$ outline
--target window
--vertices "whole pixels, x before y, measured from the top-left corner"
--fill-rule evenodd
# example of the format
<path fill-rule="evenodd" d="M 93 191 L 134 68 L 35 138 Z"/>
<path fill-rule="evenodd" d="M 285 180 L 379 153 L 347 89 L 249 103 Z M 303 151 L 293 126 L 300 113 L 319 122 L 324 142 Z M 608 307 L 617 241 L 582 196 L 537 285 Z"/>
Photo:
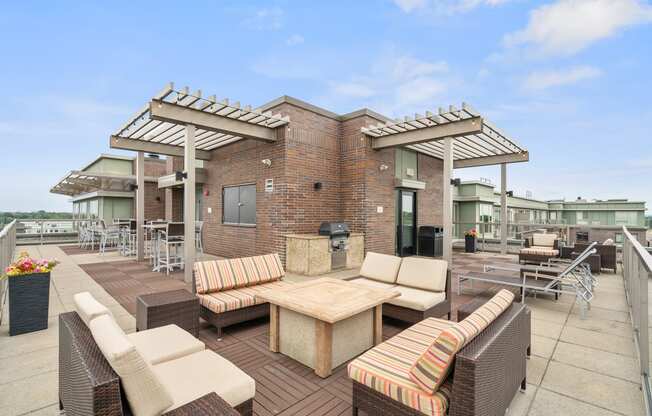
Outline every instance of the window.
<path fill-rule="evenodd" d="M 615 243 L 618 244 L 623 244 L 624 240 L 624 237 L 622 233 L 616 233 L 615 236 Z"/>
<path fill-rule="evenodd" d="M 615 211 L 615 225 L 637 225 L 637 212 L 621 211 Z"/>
<path fill-rule="evenodd" d="M 256 187 L 253 183 L 249 185 L 233 186 L 223 188 L 223 223 L 237 225 L 255 225 L 256 221 Z"/>

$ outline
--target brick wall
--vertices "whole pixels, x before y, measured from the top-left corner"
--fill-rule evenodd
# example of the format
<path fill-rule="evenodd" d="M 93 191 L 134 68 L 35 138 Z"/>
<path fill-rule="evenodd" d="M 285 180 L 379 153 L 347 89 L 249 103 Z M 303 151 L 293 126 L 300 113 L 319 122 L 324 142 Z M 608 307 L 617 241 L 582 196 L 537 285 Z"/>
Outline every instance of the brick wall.
<path fill-rule="evenodd" d="M 145 219 L 149 220 L 165 218 L 165 194 L 164 190 L 159 190 L 157 182 L 145 182 L 145 190 L 144 201 L 145 199 L 144 213 Z"/>

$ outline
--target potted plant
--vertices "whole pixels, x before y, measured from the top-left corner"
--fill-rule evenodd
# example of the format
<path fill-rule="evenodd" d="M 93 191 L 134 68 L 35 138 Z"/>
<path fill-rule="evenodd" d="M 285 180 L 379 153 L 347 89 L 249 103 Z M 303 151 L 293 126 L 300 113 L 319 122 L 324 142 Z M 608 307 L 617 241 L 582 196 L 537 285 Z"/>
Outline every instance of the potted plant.
<path fill-rule="evenodd" d="M 475 228 L 473 228 L 465 232 L 465 252 L 470 253 L 474 253 L 476 250 L 476 244 L 477 232 Z"/>
<path fill-rule="evenodd" d="M 27 252 L 22 252 L 17 260 L 6 268 L 4 278 L 8 278 L 9 304 L 9 332 L 11 336 L 47 329 L 48 325 L 50 274 L 53 268 L 57 265 L 59 261 L 46 259 L 38 260 L 31 258 Z"/>

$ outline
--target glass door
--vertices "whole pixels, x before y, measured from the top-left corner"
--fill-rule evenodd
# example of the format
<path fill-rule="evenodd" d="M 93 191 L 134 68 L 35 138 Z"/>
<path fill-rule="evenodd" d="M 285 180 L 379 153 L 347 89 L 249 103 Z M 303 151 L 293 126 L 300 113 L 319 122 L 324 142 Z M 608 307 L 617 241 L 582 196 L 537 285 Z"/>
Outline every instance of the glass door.
<path fill-rule="evenodd" d="M 416 191 L 398 189 L 397 192 L 397 214 L 396 223 L 397 227 L 396 238 L 397 244 L 396 253 L 400 256 L 409 256 L 417 253 L 416 246 L 416 226 L 417 222 L 416 213 Z"/>

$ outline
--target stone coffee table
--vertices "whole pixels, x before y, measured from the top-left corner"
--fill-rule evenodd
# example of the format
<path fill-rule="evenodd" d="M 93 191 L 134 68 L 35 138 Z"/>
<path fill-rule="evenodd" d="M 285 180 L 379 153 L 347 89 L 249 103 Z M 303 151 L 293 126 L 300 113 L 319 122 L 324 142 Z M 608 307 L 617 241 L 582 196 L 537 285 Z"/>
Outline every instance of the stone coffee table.
<path fill-rule="evenodd" d="M 358 355 L 382 341 L 382 303 L 401 294 L 397 291 L 373 289 L 336 279 L 328 278 L 321 278 L 297 284 L 289 288 L 269 290 L 257 296 L 262 300 L 270 303 L 270 350 L 284 354 L 313 369 L 317 375 L 323 378 L 328 377 L 334 368 Z"/>

